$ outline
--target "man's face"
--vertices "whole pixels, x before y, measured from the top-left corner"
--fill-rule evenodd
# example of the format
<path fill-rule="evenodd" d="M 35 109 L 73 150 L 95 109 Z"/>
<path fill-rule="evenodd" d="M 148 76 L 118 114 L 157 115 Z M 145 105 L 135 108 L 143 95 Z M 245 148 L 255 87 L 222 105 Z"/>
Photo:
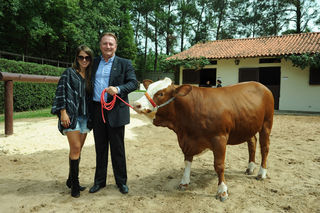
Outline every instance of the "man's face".
<path fill-rule="evenodd" d="M 101 38 L 100 45 L 100 49 L 102 54 L 105 59 L 108 59 L 112 57 L 115 53 L 117 48 L 117 44 L 115 39 L 114 38 L 114 37 L 106 35 Z"/>

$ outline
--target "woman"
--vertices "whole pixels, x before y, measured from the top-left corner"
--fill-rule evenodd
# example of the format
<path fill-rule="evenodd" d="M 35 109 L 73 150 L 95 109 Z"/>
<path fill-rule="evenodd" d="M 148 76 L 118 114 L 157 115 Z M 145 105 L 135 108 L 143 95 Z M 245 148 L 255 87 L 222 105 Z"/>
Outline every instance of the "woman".
<path fill-rule="evenodd" d="M 82 45 L 77 48 L 75 58 L 72 67 L 65 70 L 60 79 L 57 88 L 51 112 L 52 114 L 56 114 L 59 118 L 58 127 L 59 131 L 64 135 L 66 135 L 68 140 L 70 149 L 69 156 L 69 175 L 66 184 L 71 190 L 71 197 L 80 197 L 80 191 L 82 191 L 86 188 L 80 186 L 78 177 L 79 171 L 79 164 L 81 151 L 85 141 L 88 132 L 90 131 L 87 127 L 88 110 L 86 96 L 86 88 L 91 88 L 91 72 L 93 53 L 91 49 L 84 45 Z"/>

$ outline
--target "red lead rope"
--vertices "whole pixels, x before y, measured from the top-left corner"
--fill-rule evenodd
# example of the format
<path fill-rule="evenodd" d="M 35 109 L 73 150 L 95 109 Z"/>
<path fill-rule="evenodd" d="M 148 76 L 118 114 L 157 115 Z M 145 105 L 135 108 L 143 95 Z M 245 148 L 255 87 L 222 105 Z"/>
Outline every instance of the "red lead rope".
<path fill-rule="evenodd" d="M 102 117 L 105 124 L 104 112 L 103 114 L 103 109 L 105 109 L 109 111 L 112 110 L 115 104 L 116 100 L 116 98 L 120 99 L 121 101 L 125 103 L 125 104 L 133 109 L 134 109 L 131 105 L 122 99 L 117 95 L 116 94 L 113 96 L 113 100 L 111 102 L 107 103 L 105 102 L 105 98 L 104 98 L 106 90 L 102 90 L 104 91 L 102 92 L 100 102 L 101 100 L 101 109 Z"/>

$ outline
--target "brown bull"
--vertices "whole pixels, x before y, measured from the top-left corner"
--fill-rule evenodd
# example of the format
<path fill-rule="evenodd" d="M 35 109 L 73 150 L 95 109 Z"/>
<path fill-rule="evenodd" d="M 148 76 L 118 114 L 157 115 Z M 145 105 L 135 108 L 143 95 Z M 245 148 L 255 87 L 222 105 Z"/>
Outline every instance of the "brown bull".
<path fill-rule="evenodd" d="M 257 82 L 246 82 L 220 88 L 204 88 L 188 85 L 174 86 L 169 78 L 164 78 L 166 79 L 155 82 L 148 80 L 144 80 L 144 85 L 147 90 L 145 95 L 134 103 L 134 107 L 137 112 L 153 116 L 153 125 L 167 127 L 172 130 L 177 134 L 179 145 L 185 157 L 185 168 L 180 187 L 187 187 L 190 182 L 191 163 L 194 156 L 201 153 L 206 149 L 212 150 L 214 155 L 214 168 L 219 177 L 217 197 L 222 201 L 228 197 L 227 188 L 224 177 L 224 169 L 226 149 L 226 145 L 236 145 L 244 142 L 248 142 L 249 154 L 249 163 L 246 173 L 252 174 L 255 167 L 256 133 L 259 133 L 259 139 L 262 157 L 260 169 L 258 173 L 258 179 L 265 179 L 267 171 L 266 166 L 267 157 L 269 150 L 269 138 L 273 122 L 274 104 L 273 94 L 263 85 Z"/>

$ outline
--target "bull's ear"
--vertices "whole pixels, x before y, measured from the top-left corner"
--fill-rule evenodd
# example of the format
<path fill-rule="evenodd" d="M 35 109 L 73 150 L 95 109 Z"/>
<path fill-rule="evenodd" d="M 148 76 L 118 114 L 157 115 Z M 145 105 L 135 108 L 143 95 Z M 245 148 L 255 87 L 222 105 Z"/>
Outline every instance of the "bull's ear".
<path fill-rule="evenodd" d="M 143 79 L 143 87 L 144 85 L 145 89 L 148 89 L 148 87 L 152 82 L 153 84 L 153 81 L 149 79 L 145 79 L 144 81 Z"/>
<path fill-rule="evenodd" d="M 174 92 L 174 96 L 184 96 L 190 93 L 192 89 L 192 86 L 190 85 L 182 85 L 178 87 L 177 87 Z"/>

